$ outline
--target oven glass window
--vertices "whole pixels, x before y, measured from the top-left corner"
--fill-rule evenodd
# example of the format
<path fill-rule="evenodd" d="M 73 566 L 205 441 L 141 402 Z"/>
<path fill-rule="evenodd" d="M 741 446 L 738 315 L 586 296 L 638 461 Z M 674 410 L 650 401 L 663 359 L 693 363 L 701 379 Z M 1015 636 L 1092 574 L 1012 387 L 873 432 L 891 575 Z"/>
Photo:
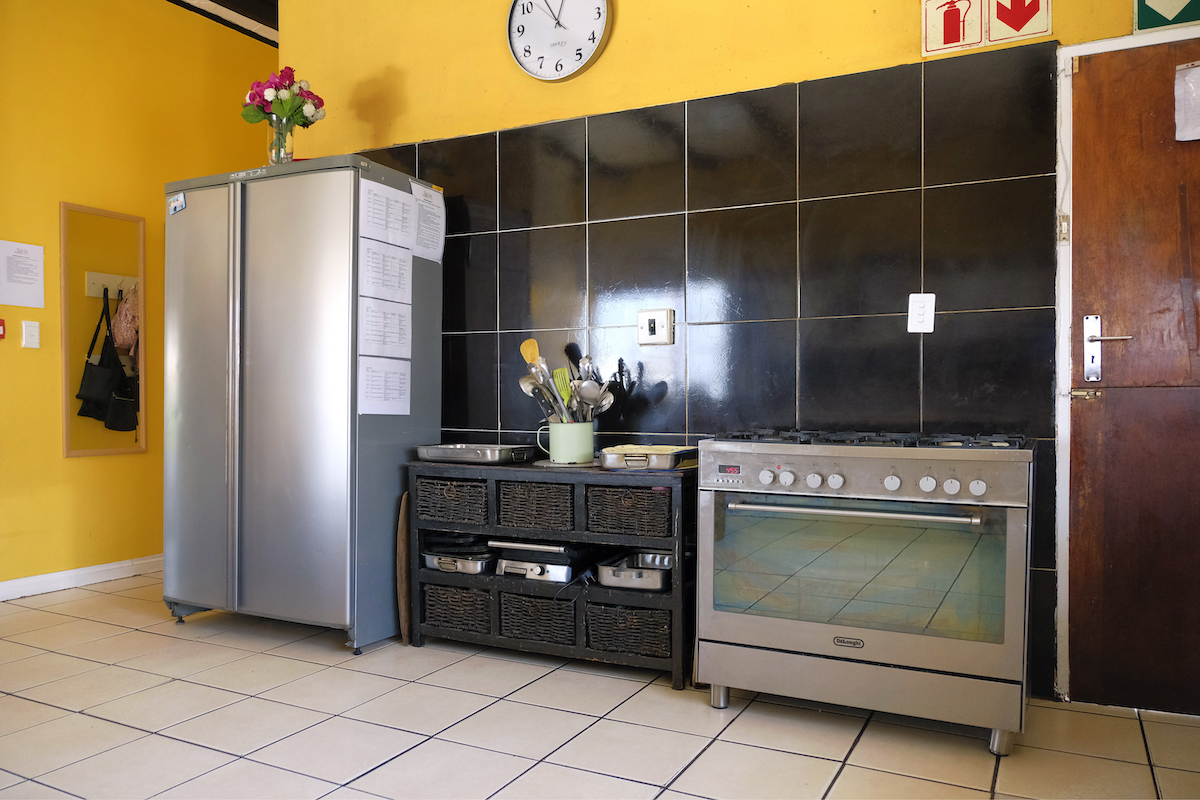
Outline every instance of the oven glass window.
<path fill-rule="evenodd" d="M 716 611 L 791 619 L 993 643 L 1004 641 L 1005 576 L 1006 570 L 1005 509 L 962 505 L 811 498 L 801 501 L 769 495 L 717 494 L 715 500 L 713 603 Z M 871 518 L 871 513 L 942 517 L 952 521 Z M 815 511 L 850 512 L 850 516 L 806 512 L 806 507 Z M 980 524 L 960 524 L 973 518 Z"/>

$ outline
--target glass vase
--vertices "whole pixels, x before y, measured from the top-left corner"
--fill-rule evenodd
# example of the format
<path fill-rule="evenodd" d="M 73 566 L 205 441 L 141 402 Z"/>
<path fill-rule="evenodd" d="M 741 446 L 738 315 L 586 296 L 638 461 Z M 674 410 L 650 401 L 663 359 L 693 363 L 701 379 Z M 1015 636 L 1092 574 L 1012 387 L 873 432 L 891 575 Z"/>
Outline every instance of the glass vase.
<path fill-rule="evenodd" d="M 293 133 L 295 125 L 294 121 L 282 118 L 273 113 L 267 115 L 267 120 L 271 128 L 271 140 L 269 148 L 269 157 L 268 164 L 272 166 L 286 164 L 292 162 L 294 149 L 294 137 Z"/>

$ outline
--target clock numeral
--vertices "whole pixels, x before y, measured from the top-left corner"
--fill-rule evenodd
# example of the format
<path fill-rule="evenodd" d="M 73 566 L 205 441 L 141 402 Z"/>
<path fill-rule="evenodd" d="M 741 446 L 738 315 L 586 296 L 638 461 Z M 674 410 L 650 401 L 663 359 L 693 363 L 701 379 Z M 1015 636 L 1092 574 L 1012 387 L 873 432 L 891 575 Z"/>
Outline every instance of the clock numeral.
<path fill-rule="evenodd" d="M 520 5 L 522 15 L 532 13 L 533 9 L 533 2 L 522 2 Z"/>
<path fill-rule="evenodd" d="M 525 27 L 522 25 L 518 25 L 516 29 L 518 36 L 523 36 L 523 35 L 525 31 Z"/>
<path fill-rule="evenodd" d="M 531 50 L 530 46 L 525 46 L 523 50 L 523 55 L 527 58 L 531 56 Z"/>
<path fill-rule="evenodd" d="M 538 66 L 540 70 L 543 66 L 544 56 L 539 56 L 538 59 Z"/>
<path fill-rule="evenodd" d="M 576 60 L 578 61 L 582 61 L 583 57 L 582 49 L 581 48 L 577 48 L 575 55 L 576 55 Z"/>
<path fill-rule="evenodd" d="M 592 31 L 589 37 L 588 36 L 588 40 L 594 44 L 596 43 L 596 36 L 595 31 Z"/>
<path fill-rule="evenodd" d="M 602 17 L 601 7 L 597 7 L 595 10 L 596 14 L 595 19 L 600 20 Z"/>
<path fill-rule="evenodd" d="M 555 67 L 555 71 L 560 73 L 563 69 L 563 65 L 561 59 L 560 59 L 556 62 Z"/>

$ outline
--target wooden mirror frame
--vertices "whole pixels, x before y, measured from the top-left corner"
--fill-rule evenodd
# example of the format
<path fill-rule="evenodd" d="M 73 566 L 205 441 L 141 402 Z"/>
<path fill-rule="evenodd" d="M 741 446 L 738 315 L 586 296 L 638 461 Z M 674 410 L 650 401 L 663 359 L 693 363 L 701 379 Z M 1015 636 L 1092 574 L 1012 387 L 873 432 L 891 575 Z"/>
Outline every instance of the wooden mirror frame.
<path fill-rule="evenodd" d="M 144 331 L 145 309 L 145 218 L 64 202 L 60 202 L 60 326 L 62 381 L 63 457 L 83 457 L 147 453 L 146 432 L 145 344 L 141 335 Z M 80 401 L 75 398 L 79 382 L 72 374 L 72 365 L 79 354 L 72 355 L 70 351 L 70 298 L 72 282 L 84 280 L 84 272 L 72 276 L 68 243 L 68 217 L 70 212 L 89 214 L 136 223 L 138 240 L 138 296 L 139 338 L 137 352 L 139 407 L 137 429 L 126 433 L 134 435 L 134 442 L 132 446 L 88 449 L 71 446 L 72 420 L 76 417 Z"/>

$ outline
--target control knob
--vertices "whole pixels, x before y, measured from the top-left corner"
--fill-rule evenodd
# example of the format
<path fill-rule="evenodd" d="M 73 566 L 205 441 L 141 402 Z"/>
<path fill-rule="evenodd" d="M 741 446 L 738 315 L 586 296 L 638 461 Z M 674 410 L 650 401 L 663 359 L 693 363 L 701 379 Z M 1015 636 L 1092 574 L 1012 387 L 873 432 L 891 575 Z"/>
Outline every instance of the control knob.
<path fill-rule="evenodd" d="M 946 480 L 943 485 L 943 488 L 948 495 L 955 495 L 961 490 L 961 483 L 957 480 L 952 478 Z"/>
<path fill-rule="evenodd" d="M 986 483 L 982 480 L 974 480 L 969 485 L 969 490 L 972 495 L 977 497 L 983 495 L 987 489 Z"/>
<path fill-rule="evenodd" d="M 895 491 L 899 489 L 901 485 L 901 479 L 897 476 L 893 474 L 888 476 L 883 480 L 883 484 L 886 489 L 890 491 Z"/>
<path fill-rule="evenodd" d="M 829 476 L 826 481 L 829 487 L 836 490 L 841 488 L 844 484 L 844 478 L 841 474 L 834 473 Z"/>
<path fill-rule="evenodd" d="M 774 473 L 765 469 L 759 472 L 759 480 L 761 484 L 768 485 L 774 481 L 775 477 Z"/>
<path fill-rule="evenodd" d="M 931 476 L 925 476 L 919 480 L 919 487 L 926 492 L 933 492 L 937 487 L 937 480 Z"/>
<path fill-rule="evenodd" d="M 780 484 L 784 486 L 791 486 L 795 481 L 796 475 L 789 471 L 781 471 L 778 476 Z"/>
<path fill-rule="evenodd" d="M 823 476 L 816 472 L 806 475 L 805 481 L 808 487 L 815 489 L 821 486 L 823 482 Z"/>

